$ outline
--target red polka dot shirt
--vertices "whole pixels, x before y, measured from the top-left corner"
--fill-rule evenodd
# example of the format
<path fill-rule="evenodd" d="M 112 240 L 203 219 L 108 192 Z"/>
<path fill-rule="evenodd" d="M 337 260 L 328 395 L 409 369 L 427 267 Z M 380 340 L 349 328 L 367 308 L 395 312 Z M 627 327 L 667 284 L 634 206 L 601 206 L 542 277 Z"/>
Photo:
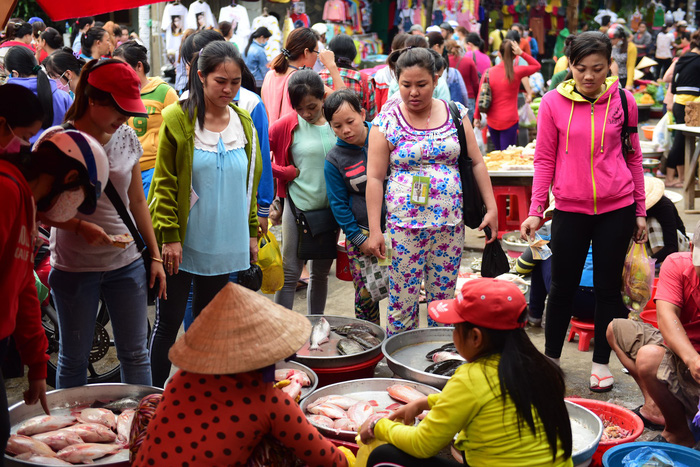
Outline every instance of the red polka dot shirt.
<path fill-rule="evenodd" d="M 244 465 L 255 448 L 265 435 L 271 435 L 293 450 L 298 457 L 310 466 L 347 466 L 347 458 L 326 439 L 309 423 L 296 403 L 285 393 L 262 380 L 262 374 L 258 372 L 241 373 L 234 375 L 203 375 L 179 370 L 167 385 L 153 419 L 148 426 L 146 437 L 135 458 L 134 466 L 199 466 Z"/>

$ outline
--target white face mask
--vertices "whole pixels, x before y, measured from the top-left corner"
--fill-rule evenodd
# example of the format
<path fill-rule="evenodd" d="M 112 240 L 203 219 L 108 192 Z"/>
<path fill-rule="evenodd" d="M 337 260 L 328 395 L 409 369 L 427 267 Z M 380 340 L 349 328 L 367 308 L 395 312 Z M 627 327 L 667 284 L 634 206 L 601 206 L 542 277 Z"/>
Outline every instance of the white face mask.
<path fill-rule="evenodd" d="M 65 92 L 70 92 L 70 88 L 68 84 L 64 83 L 63 82 L 61 78 L 57 78 L 53 80 L 56 84 L 58 90 L 61 90 Z"/>
<path fill-rule="evenodd" d="M 79 190 L 66 191 L 62 192 L 57 198 L 53 206 L 48 210 L 44 214 L 47 219 L 54 222 L 65 222 L 73 218 L 77 214 L 79 206 L 83 203 L 85 196 L 83 189 L 77 189 Z"/>
<path fill-rule="evenodd" d="M 6 154 L 19 153 L 22 146 L 26 147 L 31 146 L 31 143 L 15 135 L 11 128 L 8 125 L 8 129 L 9 129 L 13 136 L 9 143 L 4 147 L 0 146 L 0 154 Z"/>

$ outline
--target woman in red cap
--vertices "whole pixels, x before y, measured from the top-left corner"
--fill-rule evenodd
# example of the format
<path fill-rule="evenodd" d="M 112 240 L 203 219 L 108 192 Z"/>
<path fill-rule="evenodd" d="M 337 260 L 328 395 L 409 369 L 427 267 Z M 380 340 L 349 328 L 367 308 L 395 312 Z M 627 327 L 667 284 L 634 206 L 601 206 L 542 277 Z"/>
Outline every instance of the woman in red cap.
<path fill-rule="evenodd" d="M 121 378 L 124 383 L 150 385 L 152 380 L 147 347 L 147 291 L 157 283 L 157 294 L 165 297 L 165 275 L 142 186 L 139 161 L 143 151 L 134 130 L 125 124 L 130 116 L 146 116 L 146 110 L 141 100 L 139 77 L 126 63 L 116 60 L 93 60 L 84 67 L 76 91 L 75 101 L 66 114 L 66 127 L 73 127 L 94 137 L 104 148 L 109 160 L 109 182 L 92 215 L 80 214 L 63 222 L 52 221 L 51 246 L 51 271 L 49 280 L 59 319 L 60 342 L 56 388 L 81 386 L 87 383 L 87 372 L 99 300 L 103 298 L 110 316 L 117 353 L 121 366 Z M 135 222 L 153 260 L 148 275 L 144 269 L 142 256 L 133 238 L 124 238 Z M 43 134 L 50 135 L 62 127 L 52 127 Z M 118 214 L 121 206 L 127 219 Z"/>
<path fill-rule="evenodd" d="M 527 314 L 527 304 L 521 291 L 511 282 L 484 278 L 467 282 L 455 299 L 430 302 L 428 312 L 436 322 L 454 325 L 453 339 L 458 352 L 467 362 L 459 367 L 440 393 L 416 400 L 400 408 L 387 418 L 370 417 L 360 429 L 361 440 L 366 443 L 373 438 L 390 443 L 379 447 L 371 453 L 367 465 L 423 466 L 429 457 L 432 466 L 462 465 L 463 464 L 433 457 L 457 435 L 454 445 L 463 453 L 464 463 L 473 467 L 486 466 L 572 466 L 572 433 L 568 414 L 564 401 L 565 385 L 562 371 L 536 349 L 524 331 Z M 414 428 L 414 418 L 425 410 L 429 411 L 421 423 Z"/>

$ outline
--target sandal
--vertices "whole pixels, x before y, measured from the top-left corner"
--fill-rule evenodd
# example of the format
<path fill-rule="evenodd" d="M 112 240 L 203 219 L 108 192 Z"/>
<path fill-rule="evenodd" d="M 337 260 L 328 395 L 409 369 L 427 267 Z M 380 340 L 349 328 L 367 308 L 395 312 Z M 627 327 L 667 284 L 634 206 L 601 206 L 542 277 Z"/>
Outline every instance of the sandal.
<path fill-rule="evenodd" d="M 683 186 L 683 182 L 681 181 L 674 181 L 674 182 L 667 183 L 669 182 L 665 182 L 665 187 L 668 188 L 682 188 Z"/>
<path fill-rule="evenodd" d="M 657 424 L 649 420 L 641 414 L 642 405 L 641 405 L 631 411 L 638 416 L 643 422 L 645 428 L 655 431 L 661 431 L 666 427 L 663 425 Z"/>
<path fill-rule="evenodd" d="M 613 376 L 608 376 L 601 378 L 595 374 L 591 374 L 591 378 L 594 378 L 598 381 L 595 383 L 589 383 L 589 388 L 592 392 L 601 393 L 608 392 L 613 388 L 614 380 Z M 603 386 L 601 385 L 602 381 L 612 380 L 609 385 Z"/>

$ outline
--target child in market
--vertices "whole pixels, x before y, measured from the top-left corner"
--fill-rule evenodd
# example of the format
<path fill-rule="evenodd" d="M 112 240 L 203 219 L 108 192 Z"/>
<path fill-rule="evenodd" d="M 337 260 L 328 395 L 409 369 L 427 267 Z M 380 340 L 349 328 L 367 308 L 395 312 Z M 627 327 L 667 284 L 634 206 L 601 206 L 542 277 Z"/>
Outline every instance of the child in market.
<path fill-rule="evenodd" d="M 327 153 L 324 169 L 328 199 L 335 218 L 345 233 L 347 250 L 355 289 L 355 317 L 380 325 L 378 300 L 383 295 L 379 289 L 383 286 L 388 294 L 388 273 L 385 268 L 386 284 L 377 283 L 378 287 L 368 287 L 362 273 L 360 259 L 365 256 L 368 261 L 372 255 L 368 248 L 367 240 L 369 233 L 366 202 L 365 198 L 368 136 L 372 124 L 365 121 L 366 113 L 362 107 L 359 95 L 353 91 L 345 89 L 334 92 L 326 98 L 324 105 L 324 115 L 338 139 L 336 145 Z"/>
<path fill-rule="evenodd" d="M 572 466 L 572 437 L 570 423 L 564 400 L 565 385 L 561 370 L 534 347 L 523 329 L 526 323 L 527 305 L 524 296 L 514 284 L 502 280 L 482 278 L 466 282 L 456 299 L 431 302 L 428 313 L 437 322 L 456 325 L 452 336 L 457 349 L 467 362 L 458 368 L 441 393 L 416 400 L 402 407 L 387 418 L 372 417 L 361 427 L 360 434 L 364 443 L 374 438 L 388 443 L 377 448 L 371 453 L 367 465 L 417 466 L 426 464 L 427 458 L 432 466 L 461 465 L 453 461 L 433 457 L 458 434 L 454 442 L 455 447 L 463 452 L 465 463 L 473 467 L 486 466 Z M 424 410 L 430 410 L 424 419 L 414 428 L 414 418 Z"/>

